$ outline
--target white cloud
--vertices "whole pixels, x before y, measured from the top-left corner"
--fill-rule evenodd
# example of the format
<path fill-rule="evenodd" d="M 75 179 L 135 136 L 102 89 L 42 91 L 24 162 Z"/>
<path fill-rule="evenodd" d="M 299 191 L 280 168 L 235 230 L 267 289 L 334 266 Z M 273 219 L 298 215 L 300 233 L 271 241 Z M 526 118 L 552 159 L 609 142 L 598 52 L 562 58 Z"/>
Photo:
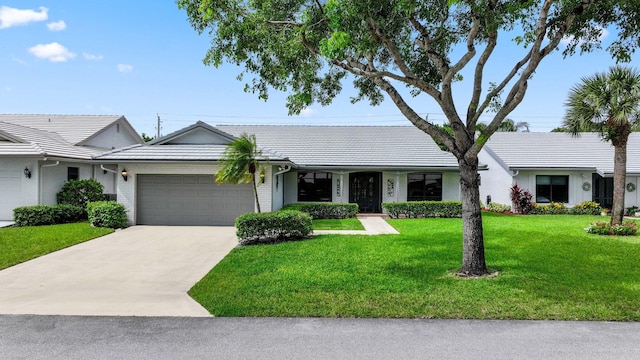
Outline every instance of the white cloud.
<path fill-rule="evenodd" d="M 601 33 L 598 39 L 600 41 L 602 41 L 609 36 L 609 32 L 607 29 L 601 28 Z M 565 46 L 574 40 L 574 36 L 565 36 L 561 41 Z M 585 41 L 581 40 L 580 39 L 579 44 L 585 43 L 583 42 Z"/>
<path fill-rule="evenodd" d="M 125 64 L 118 64 L 118 71 L 122 73 L 127 73 L 132 71 L 133 70 L 133 66 Z"/>
<path fill-rule="evenodd" d="M 62 20 L 59 21 L 50 23 L 47 24 L 47 28 L 51 31 L 61 31 L 65 29 L 66 27 L 66 23 Z"/>
<path fill-rule="evenodd" d="M 48 9 L 44 7 L 40 7 L 38 11 L 33 10 L 29 9 L 25 10 L 18 9 L 5 6 L 0 6 L 0 29 L 10 28 L 11 26 L 25 25 L 31 22 L 42 21 L 47 20 L 48 16 Z"/>
<path fill-rule="evenodd" d="M 101 55 L 97 55 L 86 53 L 83 52 L 83 56 L 86 60 L 99 61 L 103 60 L 103 56 Z"/>
<path fill-rule="evenodd" d="M 302 110 L 301 109 L 300 115 L 305 117 L 309 117 L 313 116 L 316 112 L 314 109 L 310 108 L 306 108 Z"/>
<path fill-rule="evenodd" d="M 30 48 L 28 51 L 35 56 L 39 58 L 47 59 L 52 62 L 65 62 L 68 60 L 76 57 L 76 55 L 60 44 L 55 42 L 48 44 L 39 44 Z"/>

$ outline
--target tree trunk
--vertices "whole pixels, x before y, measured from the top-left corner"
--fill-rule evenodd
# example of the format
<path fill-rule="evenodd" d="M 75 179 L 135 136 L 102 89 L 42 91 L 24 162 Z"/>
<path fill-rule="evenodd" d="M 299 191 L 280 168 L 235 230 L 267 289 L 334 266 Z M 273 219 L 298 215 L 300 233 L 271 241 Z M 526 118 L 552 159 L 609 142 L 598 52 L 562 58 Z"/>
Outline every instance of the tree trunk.
<path fill-rule="evenodd" d="M 613 203 L 611 213 L 611 225 L 617 225 L 622 224 L 624 213 L 624 205 L 626 174 L 627 142 L 626 141 L 621 141 L 614 144 L 615 153 L 614 162 L 614 175 Z"/>
<path fill-rule="evenodd" d="M 252 181 L 253 191 L 255 199 L 257 211 L 259 213 L 261 213 L 261 211 L 258 194 L 257 191 L 256 178 L 255 173 L 256 172 L 252 173 Z"/>
<path fill-rule="evenodd" d="M 468 276 L 480 276 L 488 274 L 486 266 L 484 248 L 482 217 L 480 203 L 478 164 L 477 157 L 472 161 L 463 159 L 459 161 L 462 204 L 463 232 L 463 255 L 461 273 Z"/>

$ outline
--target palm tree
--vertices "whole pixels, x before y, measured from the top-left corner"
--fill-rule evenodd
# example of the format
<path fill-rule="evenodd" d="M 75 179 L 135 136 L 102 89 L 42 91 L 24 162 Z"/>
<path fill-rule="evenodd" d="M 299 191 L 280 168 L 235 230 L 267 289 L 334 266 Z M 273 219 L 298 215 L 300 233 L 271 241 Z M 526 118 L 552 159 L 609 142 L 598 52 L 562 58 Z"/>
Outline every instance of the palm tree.
<path fill-rule="evenodd" d="M 610 67 L 608 72 L 598 73 L 592 76 L 582 78 L 581 83 L 571 89 L 566 105 L 568 109 L 563 124 L 573 136 L 579 136 L 579 132 L 590 131 L 597 131 L 604 141 L 610 141 L 614 147 L 614 181 L 613 204 L 611 214 L 611 225 L 622 224 L 624 212 L 624 203 L 626 171 L 627 144 L 629 135 L 640 121 L 640 74 L 636 69 L 618 66 Z"/>
<path fill-rule="evenodd" d="M 216 181 L 219 183 L 229 183 L 234 184 L 247 183 L 251 182 L 253 186 L 253 191 L 257 208 L 257 212 L 261 212 L 257 191 L 257 184 L 256 173 L 264 173 L 264 167 L 259 163 L 259 159 L 262 155 L 262 151 L 258 149 L 255 135 L 249 135 L 244 133 L 232 142 L 228 144 L 220 161 L 221 168 L 216 175 Z"/>
<path fill-rule="evenodd" d="M 529 127 L 530 126 L 528 122 L 524 121 L 518 122 L 517 123 L 513 120 L 509 118 L 506 118 L 500 125 L 498 129 L 499 132 L 530 132 Z"/>

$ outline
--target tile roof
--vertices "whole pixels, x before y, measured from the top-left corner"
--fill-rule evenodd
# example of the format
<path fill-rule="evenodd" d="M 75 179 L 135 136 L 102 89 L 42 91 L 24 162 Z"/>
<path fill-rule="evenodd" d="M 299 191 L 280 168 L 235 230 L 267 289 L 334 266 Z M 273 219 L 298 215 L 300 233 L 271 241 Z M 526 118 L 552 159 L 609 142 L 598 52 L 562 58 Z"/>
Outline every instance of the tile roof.
<path fill-rule="evenodd" d="M 220 159 L 227 145 L 135 145 L 130 147 L 115 150 L 95 156 L 94 159 L 98 160 L 119 161 L 216 161 Z M 272 161 L 283 160 L 287 160 L 282 155 L 272 152 L 263 150 L 263 160 L 267 158 Z"/>
<path fill-rule="evenodd" d="M 0 147 L 0 155 L 5 156 L 29 156 L 58 157 L 84 159 L 90 159 L 94 155 L 104 151 L 97 149 L 86 147 L 75 146 L 73 145 L 57 134 L 11 123 L 0 121 L 0 133 L 9 134 L 11 137 L 20 141 L 19 143 L 2 141 Z"/>
<path fill-rule="evenodd" d="M 429 167 L 436 168 L 458 168 L 457 161 L 453 155 L 440 149 L 427 134 L 412 126 L 304 126 L 294 125 L 290 126 L 250 125 L 221 125 L 216 127 L 235 136 L 239 136 L 243 133 L 255 134 L 259 145 L 285 155 L 297 165 L 307 167 L 338 166 L 404 168 Z"/>
<path fill-rule="evenodd" d="M 526 169 L 584 169 L 596 171 L 602 175 L 613 173 L 614 157 L 614 149 L 610 142 L 605 142 L 595 133 L 583 133 L 578 137 L 573 137 L 567 133 L 548 133 L 498 132 L 493 135 L 485 146 L 488 152 L 494 154 L 511 170 Z M 632 133 L 627 148 L 627 174 L 640 174 L 640 133 Z"/>
<path fill-rule="evenodd" d="M 24 114 L 0 114 L 0 122 L 10 123 L 48 132 L 57 134 L 68 142 L 74 145 L 78 144 L 86 140 L 123 117 L 119 115 L 58 115 L 36 114 L 22 115 Z"/>

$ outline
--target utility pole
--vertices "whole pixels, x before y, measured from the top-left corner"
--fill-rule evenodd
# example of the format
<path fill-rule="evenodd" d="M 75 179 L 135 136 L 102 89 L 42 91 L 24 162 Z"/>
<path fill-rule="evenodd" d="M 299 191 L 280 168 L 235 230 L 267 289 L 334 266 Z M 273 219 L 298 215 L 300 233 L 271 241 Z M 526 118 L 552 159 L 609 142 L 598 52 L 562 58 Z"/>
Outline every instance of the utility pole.
<path fill-rule="evenodd" d="M 160 118 L 159 114 L 157 114 L 157 134 L 156 139 L 160 138 L 161 134 L 161 124 L 162 122 Z"/>

